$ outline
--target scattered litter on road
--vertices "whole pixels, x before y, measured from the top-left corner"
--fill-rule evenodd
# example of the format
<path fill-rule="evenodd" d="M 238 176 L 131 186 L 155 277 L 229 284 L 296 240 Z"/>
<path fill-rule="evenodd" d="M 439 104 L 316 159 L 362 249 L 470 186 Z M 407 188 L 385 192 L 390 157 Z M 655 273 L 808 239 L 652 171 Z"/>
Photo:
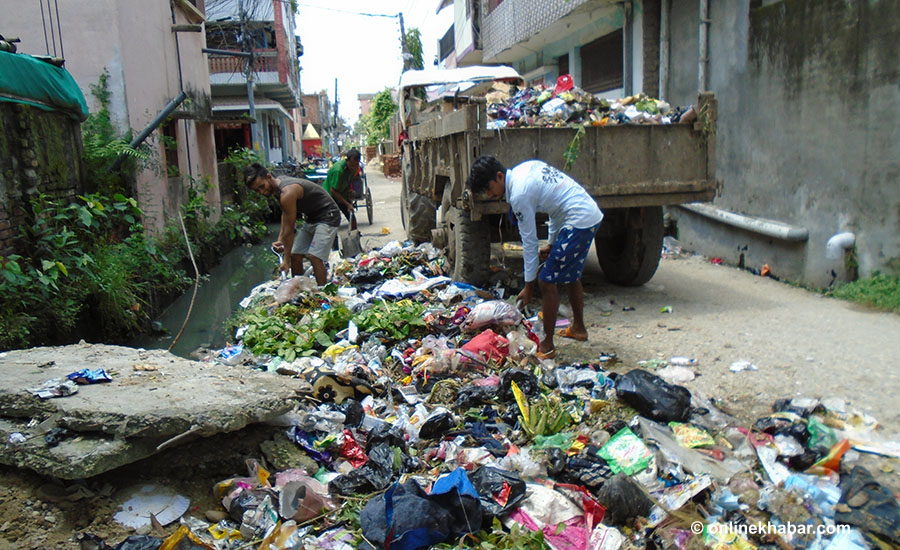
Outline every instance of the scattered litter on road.
<path fill-rule="evenodd" d="M 757 366 L 751 362 L 747 360 L 739 360 L 732 363 L 729 368 L 732 372 L 751 371 L 757 371 L 759 370 Z"/>
<path fill-rule="evenodd" d="M 772 412 L 749 426 L 726 414 L 702 394 L 681 385 L 692 381 L 700 361 L 688 356 L 654 359 L 624 372 L 613 371 L 617 357 L 605 354 L 585 363 L 537 359 L 541 317 L 522 314 L 507 289 L 480 289 L 447 279 L 444 259 L 429 246 L 395 242 L 333 265 L 329 284 L 320 287 L 290 280 L 260 285 L 247 299 L 237 342 L 211 354 L 207 360 L 235 369 L 254 369 L 309 383 L 293 410 L 274 421 L 298 458 L 278 465 L 249 456 L 245 475 L 221 480 L 212 490 L 222 509 L 184 515 L 181 505 L 174 508 L 181 526 L 160 542 L 165 548 L 261 549 L 440 548 L 500 549 L 527 548 L 622 550 L 755 549 L 857 550 L 884 541 L 897 542 L 900 511 L 895 497 L 857 465 L 848 471 L 852 450 L 891 452 L 897 444 L 881 437 L 874 418 L 853 411 L 841 400 L 790 398 L 775 401 Z M 743 534 L 728 526 L 848 523 L 853 529 L 803 538 L 793 533 Z M 757 370 L 750 361 L 736 361 L 730 370 Z M 132 509 L 131 516 L 150 517 Z M 159 522 L 170 518 L 153 512 Z"/>

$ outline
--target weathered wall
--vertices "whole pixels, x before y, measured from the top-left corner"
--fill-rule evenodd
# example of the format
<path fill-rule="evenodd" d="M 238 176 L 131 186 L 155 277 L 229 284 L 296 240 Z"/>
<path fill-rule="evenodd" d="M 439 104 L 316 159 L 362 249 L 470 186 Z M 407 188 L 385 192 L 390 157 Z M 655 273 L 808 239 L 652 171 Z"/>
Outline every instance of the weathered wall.
<path fill-rule="evenodd" d="M 0 101 L 0 256 L 7 256 L 16 252 L 14 240 L 29 208 L 29 198 L 40 193 L 59 199 L 72 199 L 83 191 L 82 145 L 80 123 L 61 113 L 44 111 L 34 107 Z"/>
<path fill-rule="evenodd" d="M 745 0 L 738 2 L 711 2 L 709 81 L 720 103 L 717 133 L 717 175 L 724 183 L 722 194 L 715 202 L 716 207 L 808 228 L 810 236 L 807 243 L 792 244 L 761 237 L 678 211 L 680 237 L 690 248 L 737 263 L 742 256 L 750 268 L 768 263 L 776 275 L 818 285 L 827 285 L 836 277 L 846 277 L 845 259 L 835 261 L 825 258 L 825 244 L 832 235 L 845 230 L 855 232 L 860 275 L 866 276 L 877 270 L 900 270 L 900 84 L 900 2 L 893 0 L 787 0 L 759 4 Z M 697 0 L 672 0 L 670 100 L 677 105 L 696 101 L 698 45 Z"/>
<path fill-rule="evenodd" d="M 170 2 L 134 0 L 96 0 L 91 2 L 61 2 L 58 7 L 65 41 L 66 67 L 80 85 L 92 113 L 100 108 L 90 90 L 105 69 L 109 72 L 110 109 L 112 120 L 121 132 L 142 130 L 182 88 L 190 95 L 190 104 L 179 109 L 188 117 L 208 115 L 210 91 L 208 65 L 201 48 L 205 46 L 205 34 L 184 32 L 175 34 L 172 30 L 172 10 Z M 166 157 L 155 131 L 148 140 L 155 160 L 136 177 L 138 202 L 145 214 L 145 226 L 157 230 L 176 214 L 178 206 L 185 199 L 188 177 L 209 182 L 212 188 L 207 196 L 212 210 L 216 215 L 220 209 L 214 147 L 206 146 L 213 142 L 212 126 L 187 117 L 178 121 L 177 132 L 180 181 L 170 182 L 160 161 Z M 46 54 L 40 7 L 37 3 L 26 3 L 4 14 L 4 32 L 22 37 L 19 51 L 36 55 Z M 192 23 L 179 6 L 174 9 L 176 24 Z"/>

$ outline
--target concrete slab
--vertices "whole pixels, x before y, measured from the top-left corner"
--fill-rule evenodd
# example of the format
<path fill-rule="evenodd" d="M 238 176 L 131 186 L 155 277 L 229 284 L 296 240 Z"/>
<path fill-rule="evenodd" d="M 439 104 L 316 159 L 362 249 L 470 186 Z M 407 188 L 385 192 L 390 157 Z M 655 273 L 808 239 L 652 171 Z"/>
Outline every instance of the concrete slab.
<path fill-rule="evenodd" d="M 79 344 L 70 346 L 37 348 L 0 353 L 0 436 L 0 463 L 24 467 L 65 479 L 88 477 L 156 453 L 159 444 L 188 432 L 194 437 L 232 431 L 273 418 L 291 410 L 299 393 L 310 388 L 304 381 L 258 371 L 242 366 L 233 367 L 190 361 L 159 350 L 147 350 L 98 344 Z M 105 368 L 113 382 L 79 386 L 78 392 L 69 396 L 42 400 L 27 391 L 53 378 L 64 378 L 70 373 L 86 368 Z M 46 448 L 41 433 L 54 426 L 70 430 L 70 435 L 58 447 Z M 29 439 L 24 443 L 10 444 L 9 433 L 24 430 Z M 44 422 L 44 426 L 24 428 L 29 420 Z"/>

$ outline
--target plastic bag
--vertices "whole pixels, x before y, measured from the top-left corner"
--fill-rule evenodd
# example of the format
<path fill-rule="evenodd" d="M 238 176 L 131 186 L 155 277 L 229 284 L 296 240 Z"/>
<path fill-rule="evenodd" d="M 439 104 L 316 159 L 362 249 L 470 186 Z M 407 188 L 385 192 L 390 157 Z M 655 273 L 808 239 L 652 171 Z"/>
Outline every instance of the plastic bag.
<path fill-rule="evenodd" d="M 463 330 L 473 331 L 492 324 L 503 325 L 513 325 L 517 324 L 523 320 L 522 314 L 517 310 L 515 306 L 500 300 L 491 300 L 480 303 L 471 310 L 466 317 L 462 325 Z"/>
<path fill-rule="evenodd" d="M 392 550 L 415 550 L 480 530 L 483 510 L 474 489 L 465 477 L 464 472 L 460 471 L 464 481 L 460 484 L 451 484 L 442 488 L 437 481 L 431 495 L 426 494 L 414 480 L 409 480 L 402 485 L 396 484 L 386 492 L 371 499 L 361 511 L 359 518 L 363 534 L 367 540 L 385 546 L 389 545 Z"/>
<path fill-rule="evenodd" d="M 503 516 L 518 505 L 526 497 L 526 483 L 510 472 L 489 466 L 485 466 L 476 470 L 469 475 L 470 480 L 479 494 L 482 506 L 487 514 L 491 516 Z"/>
<path fill-rule="evenodd" d="M 328 487 L 330 493 L 341 495 L 351 495 L 357 493 L 367 493 L 382 490 L 390 485 L 394 472 L 393 468 L 394 458 L 394 453 L 391 447 L 385 444 L 380 444 L 369 450 L 369 460 L 365 465 L 330 481 Z"/>
<path fill-rule="evenodd" d="M 302 292 L 306 292 L 316 290 L 318 286 L 315 280 L 311 278 L 303 276 L 297 276 L 284 281 L 278 286 L 274 296 L 277 303 L 282 304 L 286 303 L 294 299 Z"/>
<path fill-rule="evenodd" d="M 279 513 L 282 518 L 295 520 L 301 522 L 314 518 L 326 510 L 330 511 L 338 508 L 333 500 L 328 496 L 327 487 L 315 479 L 304 475 L 304 479 L 298 479 L 287 482 L 281 489 L 279 497 Z"/>
<path fill-rule="evenodd" d="M 647 515 L 653 506 L 652 502 L 634 480 L 624 473 L 619 473 L 604 483 L 597 493 L 597 501 L 606 508 L 605 522 L 615 526 L 624 525 L 629 519 Z"/>
<path fill-rule="evenodd" d="M 691 395 L 687 389 L 681 386 L 671 385 L 661 378 L 647 371 L 639 369 L 633 369 L 623 376 L 617 378 L 615 388 L 620 398 L 643 415 L 655 420 L 668 422 L 672 421 L 685 422 L 690 415 Z"/>
<path fill-rule="evenodd" d="M 502 363 L 509 353 L 508 344 L 508 340 L 488 329 L 470 340 L 470 341 L 463 345 L 461 349 L 471 353 L 483 362 L 494 361 L 498 363 Z"/>
<path fill-rule="evenodd" d="M 653 455 L 640 438 L 632 432 L 629 428 L 625 427 L 614 435 L 610 439 L 600 450 L 597 454 L 608 462 L 611 470 L 617 474 L 621 472 L 631 475 L 638 473 L 648 467 Z"/>
<path fill-rule="evenodd" d="M 539 385 L 537 377 L 533 374 L 525 370 L 511 368 L 502 372 L 496 394 L 499 399 L 504 402 L 509 402 L 516 399 L 512 388 L 513 381 L 526 396 L 533 397 L 539 393 Z"/>
<path fill-rule="evenodd" d="M 441 407 L 434 410 L 425 420 L 420 427 L 418 435 L 420 439 L 427 440 L 442 437 L 457 424 L 456 419 L 450 411 Z"/>

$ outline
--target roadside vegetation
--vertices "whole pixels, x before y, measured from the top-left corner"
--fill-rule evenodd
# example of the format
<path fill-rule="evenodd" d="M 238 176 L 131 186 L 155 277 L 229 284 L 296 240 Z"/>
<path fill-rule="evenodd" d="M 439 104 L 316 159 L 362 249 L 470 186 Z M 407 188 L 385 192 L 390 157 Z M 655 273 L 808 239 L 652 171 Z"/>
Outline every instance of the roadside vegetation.
<path fill-rule="evenodd" d="M 103 107 L 83 124 L 84 160 L 89 179 L 97 184 L 97 192 L 80 196 L 72 203 L 43 195 L 33 196 L 25 213 L 26 222 L 19 227 L 18 254 L 0 258 L 0 350 L 67 343 L 82 339 L 122 344 L 149 327 L 151 318 L 189 286 L 195 278 L 180 220 L 174 217 L 160 233 L 149 234 L 142 223 L 143 215 L 129 185 L 139 164 L 151 160 L 147 151 L 130 148 L 126 136 L 117 135 L 110 122 L 105 77 L 91 90 Z M 265 222 L 271 209 L 265 199 L 238 185 L 230 203 L 226 201 L 217 220 L 204 200 L 209 183 L 190 180 L 186 202 L 180 208 L 193 253 L 203 271 L 213 266 L 224 252 L 243 242 L 258 242 L 266 233 Z M 251 150 L 234 151 L 225 163 L 239 174 L 248 163 L 259 160 Z M 122 153 L 128 158 L 121 172 L 108 170 Z"/>
<path fill-rule="evenodd" d="M 848 283 L 828 292 L 828 295 L 881 310 L 900 313 L 900 276 L 880 273 L 875 273 L 873 276 Z"/>

